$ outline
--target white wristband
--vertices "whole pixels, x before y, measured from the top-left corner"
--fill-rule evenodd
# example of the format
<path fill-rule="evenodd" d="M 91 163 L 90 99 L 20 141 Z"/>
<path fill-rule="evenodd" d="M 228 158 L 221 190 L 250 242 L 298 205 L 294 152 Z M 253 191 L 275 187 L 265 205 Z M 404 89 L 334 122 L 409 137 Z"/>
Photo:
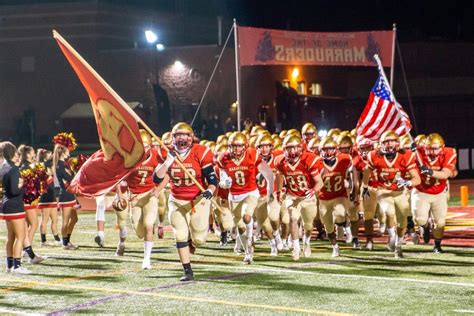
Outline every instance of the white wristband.
<path fill-rule="evenodd" d="M 166 159 L 163 164 L 165 164 L 163 165 L 167 167 L 165 168 L 169 168 L 172 165 L 174 161 L 174 157 L 172 155 L 168 155 Z"/>

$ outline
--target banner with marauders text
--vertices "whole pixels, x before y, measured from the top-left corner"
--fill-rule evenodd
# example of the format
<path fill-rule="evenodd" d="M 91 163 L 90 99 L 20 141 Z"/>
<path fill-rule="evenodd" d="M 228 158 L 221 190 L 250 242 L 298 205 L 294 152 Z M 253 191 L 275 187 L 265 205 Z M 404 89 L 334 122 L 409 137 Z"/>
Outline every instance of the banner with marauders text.
<path fill-rule="evenodd" d="M 237 27 L 240 65 L 244 66 L 261 65 L 320 65 L 343 66 L 378 66 L 373 58 L 374 54 L 378 54 L 384 67 L 391 67 L 393 41 L 394 31 L 345 32 L 341 33 L 326 32 L 322 33 L 316 32 L 301 32 L 245 27 Z"/>

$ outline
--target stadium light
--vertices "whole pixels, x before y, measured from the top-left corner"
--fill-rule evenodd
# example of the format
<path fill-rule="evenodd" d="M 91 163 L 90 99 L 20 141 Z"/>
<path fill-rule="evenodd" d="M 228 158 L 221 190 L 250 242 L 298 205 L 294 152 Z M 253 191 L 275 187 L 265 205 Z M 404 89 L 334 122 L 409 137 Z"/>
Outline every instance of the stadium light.
<path fill-rule="evenodd" d="M 299 75 L 299 69 L 295 67 L 293 70 L 291 75 L 293 79 L 297 79 L 297 78 Z"/>
<path fill-rule="evenodd" d="M 157 45 L 156 43 L 156 48 L 158 51 L 162 51 L 166 48 L 165 47 L 163 44 L 159 43 Z"/>
<path fill-rule="evenodd" d="M 327 135 L 328 131 L 324 129 L 320 130 L 319 129 L 318 135 L 320 138 L 325 137 Z"/>
<path fill-rule="evenodd" d="M 158 40 L 158 36 L 151 30 L 146 30 L 145 32 L 145 36 L 148 43 L 152 44 L 156 42 Z"/>
<path fill-rule="evenodd" d="M 182 70 L 184 67 L 183 63 L 178 60 L 177 59 L 174 63 L 174 66 L 176 70 Z"/>

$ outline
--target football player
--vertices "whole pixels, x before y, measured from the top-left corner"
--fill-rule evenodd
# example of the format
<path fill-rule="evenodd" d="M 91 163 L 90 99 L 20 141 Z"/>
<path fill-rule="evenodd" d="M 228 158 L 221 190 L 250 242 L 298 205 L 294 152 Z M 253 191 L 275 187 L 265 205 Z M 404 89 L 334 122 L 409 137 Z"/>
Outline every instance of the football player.
<path fill-rule="evenodd" d="M 343 227 L 347 235 L 351 237 L 351 228 L 346 226 L 346 213 L 349 209 L 349 203 L 347 191 L 349 184 L 347 179 L 352 171 L 352 160 L 348 153 L 337 152 L 337 143 L 330 137 L 325 137 L 321 142 L 320 146 L 321 158 L 318 162 L 317 167 L 321 176 L 324 185 L 320 190 L 319 195 L 321 218 L 323 222 L 329 239 L 333 247 L 332 257 L 339 257 L 340 251 L 337 241 L 336 234 L 334 230 L 334 226 Z"/>
<path fill-rule="evenodd" d="M 370 251 L 373 250 L 373 236 L 374 232 L 373 229 L 374 223 L 373 219 L 377 208 L 376 183 L 375 174 L 372 172 L 369 177 L 368 184 L 369 195 L 364 199 L 360 196 L 362 200 L 361 206 L 364 216 L 364 232 L 367 239 L 365 249 Z M 360 138 L 357 144 L 357 155 L 354 156 L 353 161 L 353 165 L 356 172 L 356 178 L 360 179 L 367 166 L 367 155 L 374 149 L 372 141 L 367 138 Z"/>
<path fill-rule="evenodd" d="M 256 177 L 259 172 L 267 182 L 267 197 L 269 202 L 273 201 L 274 179 L 273 173 L 268 165 L 257 152 L 255 149 L 248 147 L 247 137 L 242 132 L 235 132 L 229 137 L 228 144 L 228 151 L 220 155 L 216 161 L 220 169 L 219 182 L 220 187 L 230 189 L 229 200 L 235 224 L 238 229 L 240 239 L 245 252 L 244 263 L 249 264 L 253 261 L 253 216 L 260 195 L 257 186 Z"/>
<path fill-rule="evenodd" d="M 350 224 L 350 230 L 346 228 L 346 243 L 352 242 L 353 249 L 360 249 L 358 237 L 359 223 L 359 205 L 360 203 L 358 193 L 359 186 L 358 183 L 358 179 L 355 173 L 355 168 L 351 167 L 349 172 L 347 174 L 347 179 L 346 184 L 350 184 L 348 190 L 349 196 L 348 209 L 348 213 Z M 340 134 L 337 140 L 338 152 L 349 156 L 352 158 L 357 155 L 353 148 L 354 143 L 349 131 L 345 131 Z"/>
<path fill-rule="evenodd" d="M 174 231 L 179 258 L 183 266 L 184 274 L 179 281 L 190 281 L 194 279 L 190 261 L 190 246 L 193 253 L 195 248 L 206 243 L 209 224 L 210 204 L 218 182 L 217 177 L 212 166 L 213 156 L 210 149 L 202 145 L 193 142 L 194 134 L 192 127 L 188 123 L 181 122 L 172 127 L 173 150 L 168 152 L 163 149 L 160 153 L 160 163 L 154 173 L 154 182 L 162 185 L 167 182 L 171 182 L 170 196 L 168 201 L 169 219 Z M 201 188 L 205 188 L 207 182 L 207 188 L 201 192 Z M 182 168 L 186 168 L 186 173 Z"/>
<path fill-rule="evenodd" d="M 451 176 L 455 169 L 457 158 L 454 148 L 446 147 L 444 140 L 440 134 L 436 133 L 430 133 L 426 139 L 424 148 L 418 148 L 423 165 L 420 167 L 421 173 L 421 183 L 412 190 L 411 201 L 415 219 L 418 225 L 423 226 L 427 224 L 430 212 L 431 212 L 434 224 L 433 235 L 435 239 L 435 244 L 433 250 L 436 253 L 442 253 L 441 243 L 444 233 L 445 222 L 448 208 L 446 193 L 446 185 L 447 179 Z"/>
<path fill-rule="evenodd" d="M 146 270 L 151 269 L 151 255 L 153 244 L 154 225 L 157 218 L 158 208 L 158 200 L 155 191 L 155 184 L 153 181 L 153 172 L 159 162 L 159 157 L 158 152 L 155 148 L 151 146 L 151 136 L 144 130 L 140 130 L 147 158 L 135 167 L 133 172 L 126 178 L 128 188 L 125 198 L 121 190 L 116 190 L 120 201 L 126 200 L 132 224 L 138 238 L 144 239 L 144 256 L 142 264 L 142 269 Z M 120 256 L 120 243 L 117 252 Z M 123 212 L 119 212 L 118 216 L 123 216 Z"/>
<path fill-rule="evenodd" d="M 271 255 L 276 256 L 279 251 L 283 250 L 283 244 L 279 230 L 280 224 L 280 204 L 274 198 L 269 204 L 267 200 L 267 184 L 264 177 L 260 173 L 257 177 L 257 183 L 260 194 L 256 210 L 255 211 L 258 223 L 262 227 L 265 234 L 269 240 L 271 248 Z M 282 153 L 281 152 L 273 150 L 273 140 L 269 134 L 261 134 L 256 141 L 257 152 L 273 171 L 274 169 L 274 158 Z"/>
<path fill-rule="evenodd" d="M 303 150 L 301 138 L 297 135 L 293 134 L 289 134 L 283 141 L 284 154 L 280 155 L 275 158 L 274 166 L 277 171 L 277 197 L 282 197 L 279 193 L 285 184 L 287 194 L 284 203 L 290 214 L 290 230 L 293 246 L 292 256 L 295 261 L 299 260 L 301 250 L 299 240 L 298 222 L 301 216 L 303 221 L 304 229 L 303 243 L 304 247 L 304 256 L 308 258 L 311 254 L 310 240 L 313 228 L 313 221 L 317 213 L 316 199 L 315 194 L 319 191 L 322 186 L 322 181 L 317 166 L 318 157 L 312 153 Z"/>
<path fill-rule="evenodd" d="M 379 149 L 371 151 L 368 156 L 368 168 L 364 171 L 363 182 L 363 196 L 367 198 L 370 194 L 368 187 L 368 182 L 372 170 L 377 174 L 377 198 L 380 209 L 386 214 L 389 239 L 389 249 L 395 252 L 395 257 L 399 258 L 403 257 L 402 250 L 403 237 L 407 226 L 407 218 L 410 208 L 407 196 L 404 194 L 404 190 L 409 187 L 420 185 L 420 178 L 417 170 L 414 153 L 400 150 L 399 145 L 399 135 L 393 131 L 386 131 L 381 136 Z M 405 180 L 406 173 L 409 173 L 411 180 Z"/>

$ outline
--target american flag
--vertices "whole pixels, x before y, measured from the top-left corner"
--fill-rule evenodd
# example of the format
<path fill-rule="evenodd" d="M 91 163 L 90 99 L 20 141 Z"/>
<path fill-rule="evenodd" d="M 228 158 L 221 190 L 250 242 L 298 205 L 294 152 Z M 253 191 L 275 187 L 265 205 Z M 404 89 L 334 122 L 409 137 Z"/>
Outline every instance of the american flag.
<path fill-rule="evenodd" d="M 377 57 L 376 59 L 379 64 L 378 68 L 379 76 L 369 95 L 369 98 L 362 114 L 357 123 L 357 134 L 358 138 L 367 138 L 374 141 L 378 141 L 382 133 L 389 130 L 393 130 L 400 136 L 410 132 L 412 126 L 409 117 L 395 98 L 386 79 L 383 69 Z"/>

